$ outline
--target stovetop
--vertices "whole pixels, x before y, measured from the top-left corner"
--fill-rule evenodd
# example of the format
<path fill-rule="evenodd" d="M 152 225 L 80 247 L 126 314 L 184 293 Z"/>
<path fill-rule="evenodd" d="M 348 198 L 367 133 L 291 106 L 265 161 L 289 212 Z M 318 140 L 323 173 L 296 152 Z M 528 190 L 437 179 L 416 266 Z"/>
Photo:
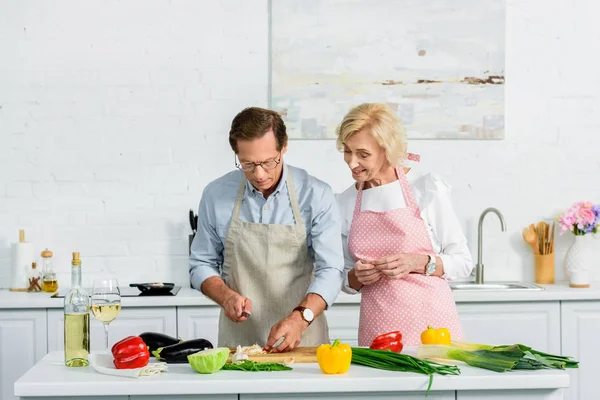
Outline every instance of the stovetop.
<path fill-rule="evenodd" d="M 144 297 L 167 296 L 174 296 L 178 293 L 182 286 L 175 286 L 171 291 L 166 293 L 162 292 L 155 293 L 155 292 L 142 293 L 137 287 L 120 287 L 121 297 Z M 70 289 L 71 288 L 65 288 L 60 290 L 56 293 L 50 297 L 57 298 L 64 298 Z M 83 288 L 90 296 L 92 293 L 92 288 Z"/>

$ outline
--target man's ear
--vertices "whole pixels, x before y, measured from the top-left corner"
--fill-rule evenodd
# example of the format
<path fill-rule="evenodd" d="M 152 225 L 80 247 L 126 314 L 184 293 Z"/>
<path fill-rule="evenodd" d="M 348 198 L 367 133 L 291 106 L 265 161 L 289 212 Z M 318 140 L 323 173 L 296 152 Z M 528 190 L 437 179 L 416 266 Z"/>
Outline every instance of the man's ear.
<path fill-rule="evenodd" d="M 287 151 L 287 146 L 288 148 L 287 144 L 283 146 L 281 152 L 282 157 Z"/>

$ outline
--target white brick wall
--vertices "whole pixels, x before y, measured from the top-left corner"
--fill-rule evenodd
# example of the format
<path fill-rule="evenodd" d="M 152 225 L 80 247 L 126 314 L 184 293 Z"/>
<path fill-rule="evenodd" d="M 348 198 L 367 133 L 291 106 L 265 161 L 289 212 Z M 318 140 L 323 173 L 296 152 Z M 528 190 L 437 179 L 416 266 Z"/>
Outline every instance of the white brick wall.
<path fill-rule="evenodd" d="M 53 249 L 61 285 L 68 285 L 70 252 L 82 252 L 85 283 L 105 274 L 115 275 L 124 282 L 161 280 L 187 284 L 187 210 L 196 207 L 205 184 L 234 167 L 227 139 L 228 127 L 233 116 L 245 106 L 268 105 L 268 1 L 221 0 L 217 1 L 172 0 L 83 2 L 77 1 L 11 1 L 0 2 L 0 287 L 8 286 L 10 245 L 23 227 L 38 253 L 46 247 Z M 600 124 L 596 116 L 600 103 L 600 63 L 595 56 L 600 30 L 595 18 L 599 8 L 593 0 L 548 2 L 507 0 L 506 139 L 492 142 L 436 141 L 412 141 L 410 149 L 423 155 L 424 167 L 444 175 L 454 186 L 454 200 L 475 257 L 478 214 L 488 206 L 497 206 L 505 215 L 509 232 L 501 233 L 493 215 L 485 223 L 484 258 L 487 279 L 533 279 L 531 257 L 519 234 L 523 226 L 542 218 L 549 218 L 575 201 L 587 199 L 600 203 Z M 291 141 L 287 160 L 329 182 L 339 192 L 352 182 L 333 141 Z M 560 237 L 557 244 L 557 279 L 563 278 L 562 259 L 572 238 Z"/>

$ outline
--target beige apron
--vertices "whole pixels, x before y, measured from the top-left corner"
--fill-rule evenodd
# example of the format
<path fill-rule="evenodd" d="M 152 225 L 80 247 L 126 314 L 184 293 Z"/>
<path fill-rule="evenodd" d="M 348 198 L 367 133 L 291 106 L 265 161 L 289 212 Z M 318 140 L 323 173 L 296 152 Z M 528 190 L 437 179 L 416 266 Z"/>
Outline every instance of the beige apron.
<path fill-rule="evenodd" d="M 237 193 L 233 213 L 224 248 L 223 279 L 229 288 L 252 300 L 252 315 L 244 322 L 234 322 L 229 320 L 222 308 L 219 323 L 218 346 L 231 347 L 257 344 L 265 346 L 272 326 L 290 314 L 295 307 L 299 305 L 304 298 L 312 278 L 313 263 L 308 250 L 305 226 L 301 216 L 291 174 L 288 173 L 287 184 L 293 214 L 297 225 L 265 224 L 240 221 L 239 216 L 246 183 L 244 175 Z M 302 334 L 301 346 L 313 346 L 329 342 L 328 327 L 325 315 L 321 313 Z"/>

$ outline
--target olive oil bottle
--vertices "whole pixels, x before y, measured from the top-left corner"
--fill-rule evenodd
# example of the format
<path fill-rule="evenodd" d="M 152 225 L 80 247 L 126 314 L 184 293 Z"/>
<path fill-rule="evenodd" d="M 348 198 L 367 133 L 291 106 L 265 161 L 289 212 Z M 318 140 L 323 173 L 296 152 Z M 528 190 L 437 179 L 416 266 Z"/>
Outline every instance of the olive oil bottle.
<path fill-rule="evenodd" d="M 81 265 L 80 254 L 74 251 L 71 270 L 71 288 L 65 296 L 64 303 L 64 335 L 65 365 L 68 367 L 82 367 L 89 365 L 88 356 L 90 349 L 90 337 L 89 332 L 90 324 L 89 317 L 90 303 L 88 295 L 81 286 Z"/>
<path fill-rule="evenodd" d="M 41 252 L 42 262 L 42 289 L 44 292 L 55 293 L 58 289 L 58 283 L 55 270 L 54 272 L 52 259 L 53 255 L 52 251 L 47 249 Z"/>

